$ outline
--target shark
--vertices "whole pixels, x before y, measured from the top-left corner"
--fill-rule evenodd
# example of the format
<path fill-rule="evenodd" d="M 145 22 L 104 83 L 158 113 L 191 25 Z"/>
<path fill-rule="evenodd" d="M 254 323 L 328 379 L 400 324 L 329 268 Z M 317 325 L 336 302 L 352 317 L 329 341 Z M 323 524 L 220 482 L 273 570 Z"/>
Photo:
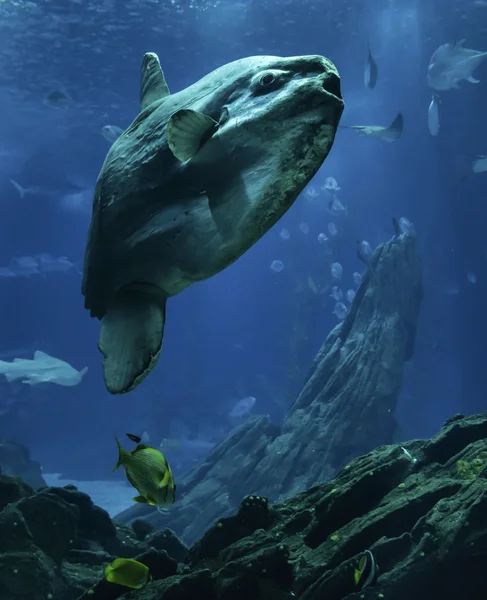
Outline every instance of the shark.
<path fill-rule="evenodd" d="M 447 43 L 438 47 L 433 54 L 430 60 L 427 73 L 427 80 L 430 87 L 438 91 L 444 91 L 459 87 L 460 81 L 465 80 L 471 83 L 480 83 L 473 75 L 474 70 L 483 62 L 487 59 L 487 52 L 464 48 L 465 38 L 455 44 Z"/>
<path fill-rule="evenodd" d="M 61 197 L 79 194 L 86 189 L 68 181 L 62 181 L 52 184 L 34 185 L 27 187 L 25 187 L 15 180 L 10 179 L 11 184 L 19 194 L 20 199 L 24 199 L 25 196 L 54 197 Z"/>
<path fill-rule="evenodd" d="M 223 65 L 183 90 L 171 94 L 156 53 L 144 54 L 141 68 L 140 113 L 110 148 L 97 180 L 85 253 L 82 288 L 85 307 L 101 324 L 98 347 L 103 357 L 103 371 L 106 388 L 112 394 L 123 394 L 135 389 L 153 369 L 161 353 L 167 300 L 197 282 L 209 279 L 233 263 L 260 239 L 288 210 L 318 170 L 331 150 L 344 107 L 338 71 L 330 60 L 320 55 L 287 57 L 265 56 L 248 57 Z"/>
<path fill-rule="evenodd" d="M 66 362 L 39 350 L 34 353 L 33 359 L 18 358 L 14 358 L 12 362 L 0 360 L 0 373 L 4 374 L 6 378 L 9 382 L 21 379 L 23 384 L 36 385 L 43 383 L 51 383 L 63 386 L 75 386 L 80 384 L 89 367 L 85 367 L 79 371 L 74 368 Z"/>

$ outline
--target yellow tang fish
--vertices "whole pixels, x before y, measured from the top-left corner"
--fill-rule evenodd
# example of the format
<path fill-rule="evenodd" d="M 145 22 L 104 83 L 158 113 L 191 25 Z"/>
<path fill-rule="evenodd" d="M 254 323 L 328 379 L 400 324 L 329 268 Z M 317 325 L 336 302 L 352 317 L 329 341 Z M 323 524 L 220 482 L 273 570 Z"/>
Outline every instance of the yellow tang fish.
<path fill-rule="evenodd" d="M 135 589 L 138 589 L 144 586 L 148 581 L 150 577 L 149 568 L 142 563 L 132 559 L 118 558 L 105 568 L 104 573 L 107 581 Z"/>
<path fill-rule="evenodd" d="M 171 470 L 165 457 L 159 450 L 142 444 L 140 438 L 132 434 L 126 435 L 138 444 L 136 448 L 129 452 L 124 449 L 116 437 L 119 453 L 118 462 L 113 470 L 118 469 L 121 465 L 125 468 L 127 479 L 140 495 L 133 498 L 134 501 L 161 507 L 171 506 L 175 501 L 175 494 L 176 488 Z"/>

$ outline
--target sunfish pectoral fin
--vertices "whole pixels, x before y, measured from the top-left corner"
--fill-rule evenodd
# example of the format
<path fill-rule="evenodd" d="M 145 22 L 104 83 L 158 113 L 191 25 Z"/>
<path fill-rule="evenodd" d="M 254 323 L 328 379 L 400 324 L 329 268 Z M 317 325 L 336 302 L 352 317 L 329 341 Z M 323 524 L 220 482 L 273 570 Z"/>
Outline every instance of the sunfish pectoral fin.
<path fill-rule="evenodd" d="M 159 59 L 156 53 L 149 52 L 144 55 L 141 67 L 140 100 L 140 107 L 141 111 L 157 100 L 163 99 L 165 97 L 171 95 L 160 65 Z"/>
<path fill-rule="evenodd" d="M 212 118 L 200 112 L 189 109 L 180 109 L 170 117 L 166 130 L 166 136 L 169 148 L 175 157 L 182 162 L 188 161 L 196 155 L 200 149 L 216 130 L 219 124 Z"/>
<path fill-rule="evenodd" d="M 105 383 L 109 392 L 113 394 L 122 394 L 133 390 L 149 373 L 155 365 L 161 349 L 165 319 L 165 310 L 166 298 L 162 297 L 155 286 L 141 286 L 121 289 L 103 319 L 98 347 L 104 357 L 103 368 Z"/>
<path fill-rule="evenodd" d="M 472 76 L 469 76 L 467 79 L 467 81 L 471 83 L 476 84 L 480 83 L 480 80 L 477 79 Z"/>

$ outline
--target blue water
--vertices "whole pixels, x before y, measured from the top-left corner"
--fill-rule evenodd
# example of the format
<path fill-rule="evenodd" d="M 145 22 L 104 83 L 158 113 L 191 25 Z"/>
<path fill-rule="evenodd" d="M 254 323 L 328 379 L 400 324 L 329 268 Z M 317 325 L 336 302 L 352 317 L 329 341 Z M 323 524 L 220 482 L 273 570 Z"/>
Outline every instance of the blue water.
<path fill-rule="evenodd" d="M 473 413 L 486 410 L 485 338 L 486 334 L 487 173 L 472 175 L 469 167 L 475 155 L 487 153 L 487 62 L 476 71 L 480 84 L 461 83 L 460 88 L 441 93 L 440 135 L 431 137 L 426 122 L 432 90 L 427 87 L 426 71 L 431 54 L 441 44 L 467 38 L 467 47 L 487 51 L 487 7 L 469 0 L 388 0 L 336 2 L 321 0 L 176 1 L 118 0 L 72 2 L 46 1 L 0 3 L 0 229 L 0 267 L 18 257 L 49 253 L 81 265 L 91 211 L 92 194 L 98 172 L 111 144 L 100 133 L 105 124 L 127 127 L 138 112 L 140 62 L 145 51 L 158 52 L 171 91 L 180 90 L 216 67 L 238 58 L 258 54 L 283 55 L 322 54 L 334 61 L 340 73 L 345 107 L 342 124 L 389 124 L 399 110 L 404 114 L 405 128 L 402 138 L 391 146 L 340 128 L 331 153 L 311 184 L 319 193 L 312 202 L 306 191 L 279 223 L 235 264 L 207 282 L 198 283 L 168 302 L 163 352 L 155 371 L 133 393 L 120 397 L 110 396 L 104 386 L 97 343 L 100 324 L 84 310 L 79 271 L 0 279 L 0 353 L 3 359 L 30 358 L 35 350 L 42 350 L 88 372 L 78 387 L 9 383 L 0 375 L 0 436 L 25 444 L 47 473 L 62 473 L 65 479 L 111 480 L 116 451 L 113 434 L 149 432 L 152 440 L 180 437 L 218 442 L 233 428 L 227 416 L 236 402 L 249 395 L 258 398 L 250 414 L 267 414 L 278 423 L 295 398 L 317 350 L 336 321 L 331 293 L 315 294 L 310 288 L 308 276 L 322 289 L 331 284 L 330 262 L 339 261 L 344 268 L 342 290 L 353 289 L 352 272 L 364 270 L 355 253 L 357 239 L 366 239 L 373 247 L 392 236 L 391 217 L 405 216 L 416 226 L 423 261 L 425 293 L 414 356 L 406 371 L 397 415 L 404 438 L 431 436 L 453 412 Z M 335 217 L 326 212 L 327 196 L 320 188 L 330 175 L 337 179 L 348 214 Z M 374 90 L 364 89 L 363 76 L 368 40 L 379 68 L 379 80 Z M 73 102 L 68 108 L 54 108 L 43 101 L 51 89 L 63 89 Z M 9 180 L 14 179 L 25 188 L 57 186 L 60 192 L 48 197 L 36 192 L 21 197 Z M 331 221 L 338 227 L 329 255 L 316 238 Z M 86 190 L 74 197 L 61 192 L 68 181 Z M 285 267 L 279 274 L 269 268 L 273 260 L 281 260 Z M 184 470 L 193 461 L 174 458 Z M 283 227 L 292 234 L 288 241 L 279 236 Z"/>

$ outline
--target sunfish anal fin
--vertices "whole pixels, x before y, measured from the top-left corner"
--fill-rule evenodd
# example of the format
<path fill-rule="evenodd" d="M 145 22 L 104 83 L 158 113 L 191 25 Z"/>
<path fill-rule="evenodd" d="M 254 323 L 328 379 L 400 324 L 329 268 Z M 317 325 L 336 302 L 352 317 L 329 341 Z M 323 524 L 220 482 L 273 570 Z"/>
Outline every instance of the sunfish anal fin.
<path fill-rule="evenodd" d="M 218 127 L 218 122 L 203 113 L 189 109 L 180 109 L 170 117 L 166 130 L 166 136 L 169 148 L 174 156 L 182 162 L 188 161 L 196 155 L 200 149 L 211 137 Z"/>
<path fill-rule="evenodd" d="M 142 111 L 154 102 L 170 95 L 169 89 L 160 65 L 159 59 L 156 53 L 149 52 L 144 55 L 141 67 L 140 100 L 140 109 Z"/>
<path fill-rule="evenodd" d="M 104 357 L 103 368 L 105 383 L 109 392 L 113 394 L 122 394 L 133 390 L 149 373 L 155 365 L 161 350 L 165 318 L 165 311 L 166 299 L 158 293 L 153 293 L 157 288 L 150 286 L 142 287 L 121 289 L 103 319 L 98 347 Z"/>

